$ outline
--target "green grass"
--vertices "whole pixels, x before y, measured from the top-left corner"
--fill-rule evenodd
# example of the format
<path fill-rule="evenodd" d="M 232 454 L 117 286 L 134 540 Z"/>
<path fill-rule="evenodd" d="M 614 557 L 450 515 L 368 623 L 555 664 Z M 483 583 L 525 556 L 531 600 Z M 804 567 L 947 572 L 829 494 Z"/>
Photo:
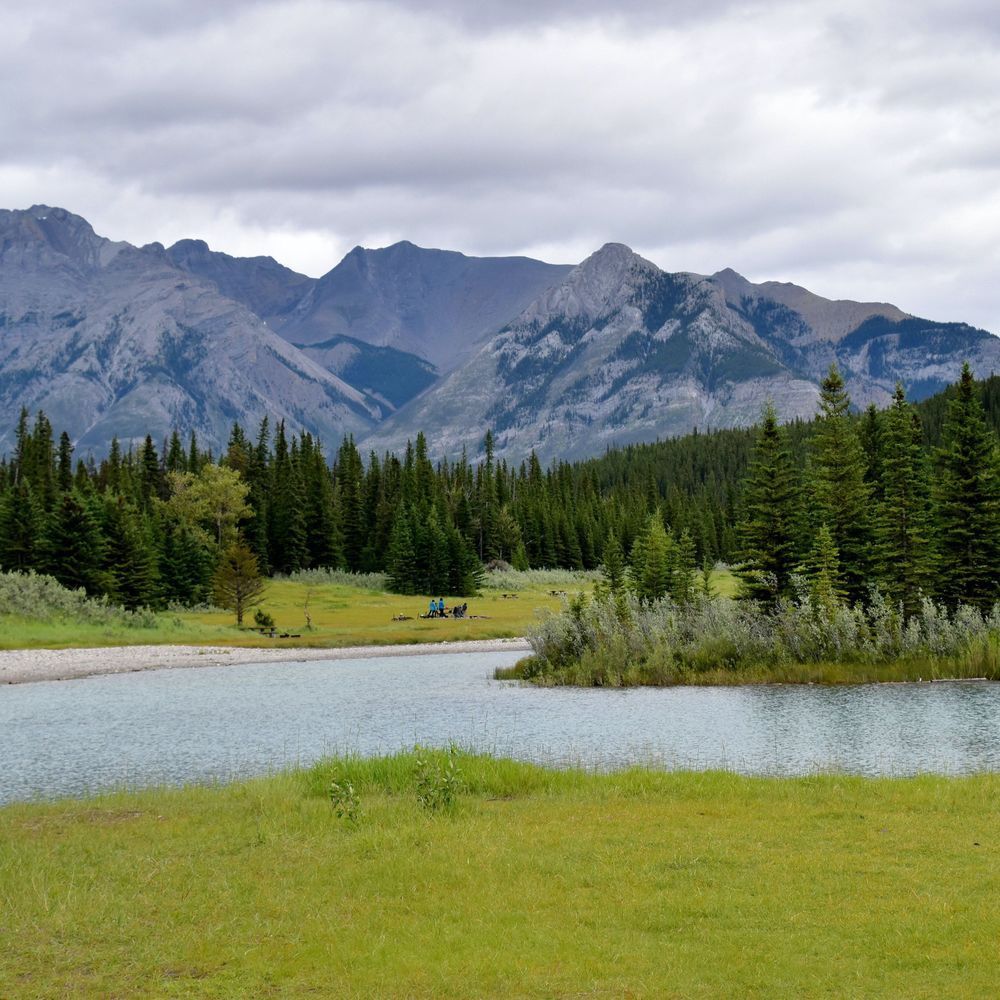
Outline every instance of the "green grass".
<path fill-rule="evenodd" d="M 503 599 L 498 592 L 484 591 L 481 597 L 467 598 L 470 613 L 482 618 L 420 620 L 417 615 L 424 612 L 429 598 L 409 597 L 336 584 L 309 585 L 291 580 L 270 580 L 262 603 L 281 630 L 302 634 L 295 640 L 263 639 L 255 633 L 236 629 L 232 613 L 222 611 L 165 613 L 158 616 L 159 626 L 150 629 L 67 621 L 34 621 L 0 614 L 0 648 L 56 648 L 148 644 L 204 644 L 242 646 L 340 646 L 432 642 L 521 636 L 535 619 L 537 610 L 558 610 L 562 601 L 541 587 L 523 591 L 514 599 Z M 311 589 L 310 610 L 315 630 L 306 631 L 303 607 L 307 591 Z M 392 622 L 396 615 L 412 616 L 408 622 Z M 455 599 L 442 595 L 450 607 Z"/>
<path fill-rule="evenodd" d="M 431 596 L 407 596 L 341 583 L 317 583 L 281 578 L 268 581 L 262 607 L 273 616 L 280 631 L 301 634 L 295 639 L 263 639 L 256 633 L 235 628 L 233 614 L 222 611 L 161 612 L 155 628 L 137 628 L 119 624 L 98 624 L 69 620 L 35 620 L 0 614 L 0 649 L 45 648 L 79 648 L 124 645 L 177 644 L 238 646 L 337 647 L 522 637 L 541 613 L 558 611 L 562 606 L 561 592 L 592 591 L 593 582 L 581 576 L 576 584 L 563 582 L 568 573 L 558 573 L 559 584 L 544 583 L 545 573 L 519 575 L 530 583 L 509 590 L 517 596 L 504 598 L 500 591 L 487 587 L 475 598 L 457 598 L 444 594 L 447 606 L 467 600 L 471 619 L 420 619 Z M 712 575 L 719 594 L 735 592 L 735 578 L 726 570 Z M 307 631 L 304 605 L 308 593 L 314 631 Z M 394 616 L 410 616 L 410 621 L 393 622 Z M 252 624 L 252 612 L 246 616 L 246 624 Z"/>
<path fill-rule="evenodd" d="M 118 794 L 85 801 L 10 806 L 0 811 L 0 995 L 7 997 L 121 996 L 552 997 L 989 997 L 998 993 L 1000 859 L 995 835 L 1000 776 L 871 780 L 839 776 L 752 780 L 722 773 L 680 774 L 636 770 L 602 776 L 461 756 L 465 790 L 452 814 L 427 814 L 416 803 L 412 754 L 387 759 L 353 760 L 233 786 Z M 362 799 L 356 823 L 336 819 L 324 791 L 333 775 L 351 780 Z"/>

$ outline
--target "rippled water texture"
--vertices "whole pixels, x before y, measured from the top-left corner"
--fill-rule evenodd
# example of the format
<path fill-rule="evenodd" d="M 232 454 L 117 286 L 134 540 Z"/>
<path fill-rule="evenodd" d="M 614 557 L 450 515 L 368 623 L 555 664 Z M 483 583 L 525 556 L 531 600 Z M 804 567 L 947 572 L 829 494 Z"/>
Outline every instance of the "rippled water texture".
<path fill-rule="evenodd" d="M 873 775 L 929 771 L 950 774 L 1000 769 L 1000 684 L 976 682 L 824 688 L 787 686 L 608 690 L 538 689 L 490 680 L 495 666 L 512 663 L 520 653 L 483 653 L 169 670 L 0 687 L 0 801 L 81 793 L 102 788 L 224 779 L 259 773 L 345 751 L 375 754 L 423 743 L 460 745 L 540 762 L 610 768 L 641 762 L 673 768 L 724 768 L 750 774 L 797 774 L 834 770 Z"/>

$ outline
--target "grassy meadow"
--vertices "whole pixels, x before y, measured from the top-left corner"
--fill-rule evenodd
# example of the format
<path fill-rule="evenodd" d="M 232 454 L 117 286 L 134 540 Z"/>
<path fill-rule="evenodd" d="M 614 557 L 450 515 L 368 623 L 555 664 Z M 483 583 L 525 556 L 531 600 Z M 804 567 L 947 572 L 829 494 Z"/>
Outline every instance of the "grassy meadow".
<path fill-rule="evenodd" d="M 93 622 L 72 614 L 38 612 L 32 615 L 0 614 L 0 649 L 37 648 L 82 648 L 118 645 L 183 644 L 246 646 L 341 647 L 359 645 L 379 645 L 519 637 L 538 620 L 539 614 L 560 610 L 565 595 L 592 590 L 592 575 L 560 571 L 531 571 L 502 573 L 488 580 L 478 597 L 457 598 L 442 594 L 448 607 L 463 600 L 469 604 L 469 619 L 421 619 L 417 616 L 426 611 L 430 596 L 408 596 L 389 593 L 364 577 L 347 581 L 347 574 L 334 574 L 331 582 L 320 573 L 298 579 L 280 578 L 268 580 L 261 607 L 272 615 L 280 632 L 300 633 L 295 639 L 264 638 L 252 631 L 237 629 L 231 612 L 218 609 L 160 612 L 144 628 L 114 620 Z M 728 571 L 718 571 L 712 579 L 720 594 L 735 594 L 735 580 Z M 306 629 L 306 600 L 314 629 Z M 252 612 L 246 616 L 246 624 L 252 624 Z M 406 615 L 409 621 L 392 620 Z"/>
<path fill-rule="evenodd" d="M 341 646 L 430 642 L 522 636 L 541 610 L 556 611 L 561 605 L 561 597 L 550 592 L 567 588 L 534 581 L 516 588 L 517 597 L 504 599 L 500 590 L 484 589 L 480 597 L 467 598 L 471 619 L 419 619 L 417 615 L 425 611 L 430 597 L 403 596 L 352 583 L 274 579 L 267 582 L 262 608 L 273 616 L 280 632 L 300 633 L 299 639 L 269 639 L 235 626 L 233 613 L 216 609 L 158 613 L 146 628 L 118 621 L 87 621 L 76 615 L 40 612 L 37 616 L 0 614 L 0 648 L 74 648 L 145 644 L 202 644 L 244 646 Z M 314 629 L 306 629 L 305 605 L 306 600 Z M 581 582 L 567 592 L 589 587 L 589 582 Z M 409 621 L 392 621 L 396 616 L 409 616 Z M 455 599 L 447 596 L 443 595 L 450 608 Z M 252 611 L 245 620 L 252 625 Z"/>
<path fill-rule="evenodd" d="M 0 965 L 0 995 L 7 997 L 207 996 L 470 997 L 484 996 L 841 997 L 988 997 L 1000 993 L 1000 860 L 996 838 L 1000 776 L 874 780 L 833 775 L 789 780 L 635 770 L 605 775 L 548 770 L 491 758 L 457 755 L 462 790 L 453 809 L 432 813 L 417 804 L 415 756 L 324 763 L 309 770 L 228 786 L 120 793 L 90 800 L 14 805 L 0 809 L 0 907 L 4 958 Z M 338 819 L 326 794 L 332 777 L 352 784 L 360 801 L 356 820 Z"/>

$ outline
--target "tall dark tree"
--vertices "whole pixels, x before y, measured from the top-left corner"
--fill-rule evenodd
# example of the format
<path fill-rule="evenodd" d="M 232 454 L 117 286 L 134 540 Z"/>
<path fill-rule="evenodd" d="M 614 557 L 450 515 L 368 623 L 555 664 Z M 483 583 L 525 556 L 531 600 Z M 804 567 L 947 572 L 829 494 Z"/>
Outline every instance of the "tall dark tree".
<path fill-rule="evenodd" d="M 950 604 L 967 603 L 986 607 L 1000 596 L 1000 475 L 998 469 L 996 436 L 988 428 L 971 368 L 965 363 L 954 397 L 949 404 L 943 430 L 943 442 L 938 454 L 937 492 L 939 560 L 937 574 L 937 592 Z"/>
<path fill-rule="evenodd" d="M 739 527 L 742 546 L 741 563 L 738 569 L 744 591 L 748 597 L 772 603 L 791 592 L 791 578 L 798 560 L 799 486 L 783 431 L 779 426 L 774 405 L 769 401 L 764 408 L 748 476 L 744 484 L 742 514 Z"/>
<path fill-rule="evenodd" d="M 882 589 L 893 601 L 901 603 L 905 615 L 910 616 L 919 612 L 921 597 L 931 591 L 934 558 L 929 481 L 926 455 L 922 446 L 922 431 L 918 417 L 906 400 L 902 385 L 897 383 L 892 406 L 885 416 L 884 437 L 884 457 L 881 464 L 881 485 L 882 501 L 879 507 L 876 533 L 879 575 Z"/>
<path fill-rule="evenodd" d="M 871 513 L 871 490 L 865 479 L 867 463 L 856 429 L 849 417 L 850 399 L 836 365 L 831 367 L 821 386 L 820 413 L 812 443 L 810 470 L 812 501 L 810 513 L 812 524 L 826 524 L 838 552 L 845 591 L 851 602 L 865 598 L 872 579 L 872 559 L 873 539 Z"/>
<path fill-rule="evenodd" d="M 111 589 L 111 575 L 104 569 L 106 541 L 86 500 L 76 490 L 62 496 L 49 518 L 40 545 L 40 568 L 60 581 L 63 585 L 74 589 L 82 587 L 91 595 L 105 593 Z"/>

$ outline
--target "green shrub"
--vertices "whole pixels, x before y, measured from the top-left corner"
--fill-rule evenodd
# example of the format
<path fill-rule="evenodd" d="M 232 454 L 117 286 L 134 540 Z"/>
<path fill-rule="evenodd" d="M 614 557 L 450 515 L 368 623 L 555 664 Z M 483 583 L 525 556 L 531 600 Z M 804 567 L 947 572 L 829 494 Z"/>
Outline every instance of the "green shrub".
<path fill-rule="evenodd" d="M 130 611 L 112 603 L 105 597 L 90 597 L 83 588 L 72 590 L 65 587 L 52 577 L 31 572 L 25 573 L 0 573 L 0 615 L 9 615 L 31 621 L 52 622 L 58 621 L 137 628 L 154 628 L 161 624 L 156 613 L 148 609 Z"/>
<path fill-rule="evenodd" d="M 450 811 L 454 808 L 461 786 L 461 773 L 457 763 L 458 750 L 453 744 L 446 753 L 429 751 L 418 747 L 416 751 L 415 764 L 415 786 L 419 803 L 426 809 L 433 812 Z"/>
<path fill-rule="evenodd" d="M 254 621 L 257 626 L 261 628 L 275 628 L 275 621 L 273 616 L 259 608 L 254 611 Z"/>
<path fill-rule="evenodd" d="M 337 817 L 353 823 L 357 820 L 360 807 L 360 799 L 351 781 L 343 775 L 332 781 L 329 786 L 328 793 L 333 809 Z"/>
<path fill-rule="evenodd" d="M 874 591 L 866 604 L 814 608 L 808 593 L 772 609 L 750 601 L 740 602 L 701 594 L 683 605 L 668 599 L 645 603 L 634 597 L 602 595 L 566 601 L 562 612 L 545 617 L 528 635 L 534 654 L 496 676 L 535 682 L 616 687 L 638 684 L 688 683 L 697 676 L 722 672 L 735 675 L 805 665 L 851 665 L 867 668 L 910 662 L 925 677 L 939 676 L 942 668 L 951 676 L 1000 677 L 1000 604 L 987 614 L 965 605 L 952 612 L 926 598 L 919 614 L 908 619 Z"/>

